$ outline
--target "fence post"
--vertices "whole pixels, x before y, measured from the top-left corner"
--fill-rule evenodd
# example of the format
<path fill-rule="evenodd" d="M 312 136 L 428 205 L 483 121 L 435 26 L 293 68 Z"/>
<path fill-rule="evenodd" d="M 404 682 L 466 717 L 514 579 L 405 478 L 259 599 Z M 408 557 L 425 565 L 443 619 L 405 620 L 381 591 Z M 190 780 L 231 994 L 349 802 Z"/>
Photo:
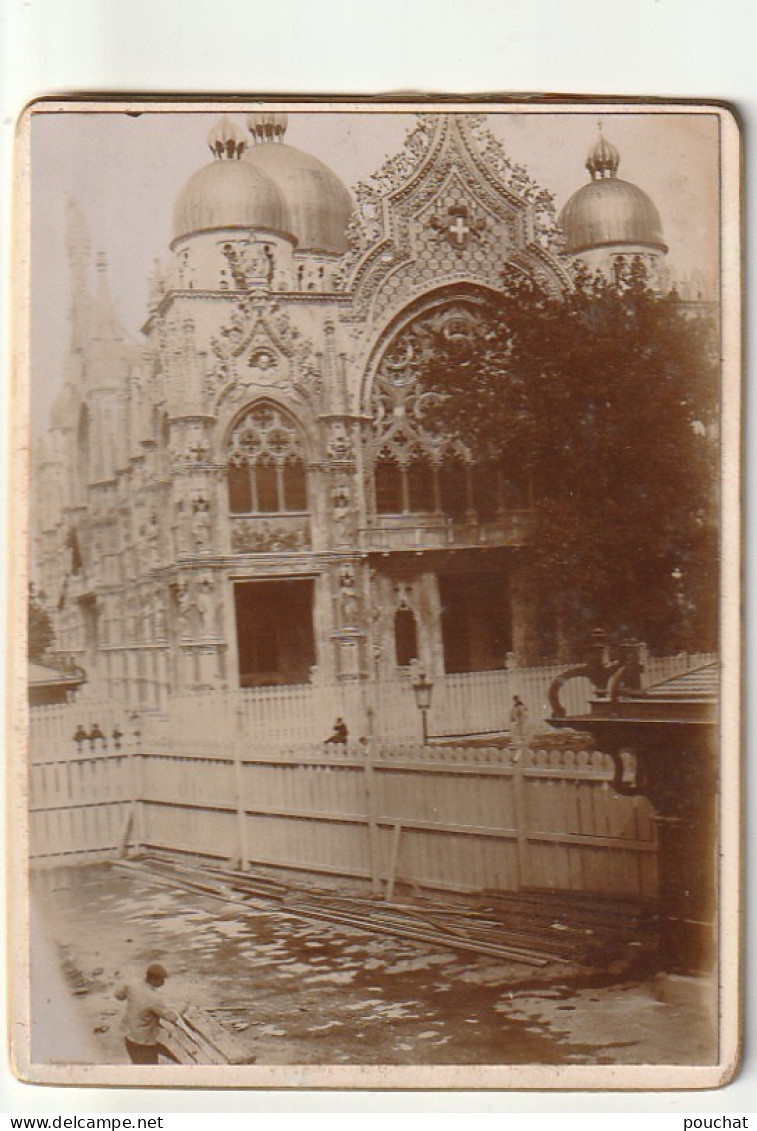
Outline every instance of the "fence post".
<path fill-rule="evenodd" d="M 524 768 L 525 755 L 528 745 L 525 739 L 521 738 L 517 745 L 511 745 L 510 749 L 514 751 L 512 759 L 516 832 L 516 875 L 515 890 L 519 891 L 526 886 L 528 875 L 528 825 L 527 800 L 525 791 Z"/>
<path fill-rule="evenodd" d="M 372 894 L 380 894 L 381 888 L 381 883 L 378 853 L 378 828 L 375 815 L 374 773 L 375 725 L 373 705 L 369 704 L 366 710 L 367 732 L 364 750 L 365 754 L 364 773 L 366 814 L 368 834 L 369 867 L 371 879 L 371 888 Z"/>
<path fill-rule="evenodd" d="M 128 745 L 127 764 L 131 795 L 118 846 L 118 857 L 126 857 L 130 843 L 135 850 L 139 851 L 145 839 L 143 825 L 141 775 L 141 732 L 136 730 L 131 734 L 122 735 Z"/>
<path fill-rule="evenodd" d="M 244 729 L 244 713 L 241 704 L 237 706 L 237 739 L 232 744 L 234 756 L 234 771 L 236 802 L 239 867 L 241 871 L 247 871 L 249 860 L 246 821 L 246 809 L 244 797 L 243 766 L 242 756 Z"/>
<path fill-rule="evenodd" d="M 402 822 L 399 821 L 394 823 L 387 879 L 387 884 L 385 896 L 386 901 L 390 903 L 393 899 L 397 868 L 400 840 L 402 829 Z"/>

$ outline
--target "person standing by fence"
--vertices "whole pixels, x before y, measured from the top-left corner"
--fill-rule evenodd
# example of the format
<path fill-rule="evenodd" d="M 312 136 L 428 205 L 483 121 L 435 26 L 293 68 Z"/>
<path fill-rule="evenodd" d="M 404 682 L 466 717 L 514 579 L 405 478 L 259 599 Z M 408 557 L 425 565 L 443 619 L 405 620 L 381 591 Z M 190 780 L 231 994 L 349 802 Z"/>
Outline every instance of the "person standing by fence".
<path fill-rule="evenodd" d="M 520 744 L 525 740 L 527 732 L 528 709 L 521 699 L 518 695 L 513 695 L 513 704 L 510 715 L 511 729 L 511 734 L 513 741 Z"/>

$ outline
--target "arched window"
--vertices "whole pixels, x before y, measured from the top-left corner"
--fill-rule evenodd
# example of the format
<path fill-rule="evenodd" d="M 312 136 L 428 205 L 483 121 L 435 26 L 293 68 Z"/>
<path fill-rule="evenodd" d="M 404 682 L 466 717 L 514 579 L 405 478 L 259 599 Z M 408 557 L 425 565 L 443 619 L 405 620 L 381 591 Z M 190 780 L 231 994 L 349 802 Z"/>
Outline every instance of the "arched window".
<path fill-rule="evenodd" d="M 464 517 L 468 508 L 467 471 L 464 461 L 458 458 L 449 458 L 442 465 L 440 469 L 440 486 L 442 509 L 446 515 L 453 518 L 460 519 Z"/>
<path fill-rule="evenodd" d="M 403 509 L 402 471 L 398 465 L 390 456 L 381 455 L 376 462 L 375 470 L 376 507 L 379 514 L 395 514 L 402 513 Z"/>
<path fill-rule="evenodd" d="M 285 511 L 307 511 L 307 490 L 306 471 L 302 460 L 296 453 L 290 453 L 284 465 L 284 487 Z"/>
<path fill-rule="evenodd" d="M 421 453 L 416 452 L 406 468 L 406 473 L 408 504 L 408 511 L 415 513 L 428 513 L 435 510 L 434 494 L 434 470 L 430 460 Z"/>
<path fill-rule="evenodd" d="M 303 513 L 308 510 L 306 470 L 304 448 L 299 430 L 293 420 L 281 408 L 268 404 L 260 404 L 250 409 L 236 424 L 232 431 L 228 447 L 227 481 L 231 514 Z"/>
<path fill-rule="evenodd" d="M 405 327 L 389 344 L 376 369 L 372 395 L 374 472 L 376 511 L 378 515 L 400 514 L 445 516 L 455 522 L 474 520 L 478 503 L 481 511 L 479 522 L 495 520 L 502 511 L 500 487 L 496 472 L 489 471 L 481 479 L 477 490 L 473 475 L 474 465 L 469 452 L 451 438 L 432 431 L 433 408 L 437 394 L 424 388 L 418 377 L 425 357 L 434 347 L 435 336 L 441 333 L 449 339 L 475 336 L 481 327 L 476 298 L 459 296 L 429 311 Z"/>

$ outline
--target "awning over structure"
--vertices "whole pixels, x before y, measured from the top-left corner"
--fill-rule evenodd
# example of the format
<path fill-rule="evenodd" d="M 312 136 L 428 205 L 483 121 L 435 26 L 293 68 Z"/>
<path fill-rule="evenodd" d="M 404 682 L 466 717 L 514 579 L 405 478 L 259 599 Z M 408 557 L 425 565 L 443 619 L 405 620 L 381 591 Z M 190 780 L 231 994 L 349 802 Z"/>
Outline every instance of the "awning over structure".
<path fill-rule="evenodd" d="M 69 698 L 86 680 L 85 672 L 81 668 L 73 666 L 68 670 L 37 662 L 30 662 L 28 666 L 28 690 L 30 707 L 67 702 Z"/>

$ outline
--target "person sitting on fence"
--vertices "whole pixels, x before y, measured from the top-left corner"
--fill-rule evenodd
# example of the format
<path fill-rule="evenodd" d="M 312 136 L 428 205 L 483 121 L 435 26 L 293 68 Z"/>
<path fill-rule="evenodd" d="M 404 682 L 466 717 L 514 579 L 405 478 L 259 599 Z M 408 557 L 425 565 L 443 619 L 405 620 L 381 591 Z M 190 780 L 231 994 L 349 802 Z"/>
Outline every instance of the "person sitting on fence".
<path fill-rule="evenodd" d="M 325 744 L 346 745 L 348 740 L 348 728 L 342 717 L 338 717 L 335 721 L 332 734 L 325 740 Z"/>
<path fill-rule="evenodd" d="M 510 714 L 511 730 L 514 741 L 521 743 L 526 736 L 528 709 L 518 695 L 513 695 L 513 706 Z"/>
<path fill-rule="evenodd" d="M 123 1023 L 125 1047 L 132 1063 L 144 1065 L 155 1065 L 159 1063 L 159 1054 L 179 1064 L 178 1058 L 159 1040 L 161 1021 L 166 1020 L 173 1023 L 179 1022 L 179 1014 L 166 1003 L 160 991 L 168 975 L 166 969 L 159 963 L 152 963 L 147 967 L 144 980 L 132 982 L 122 986 L 115 993 L 116 999 L 127 1002 Z"/>

